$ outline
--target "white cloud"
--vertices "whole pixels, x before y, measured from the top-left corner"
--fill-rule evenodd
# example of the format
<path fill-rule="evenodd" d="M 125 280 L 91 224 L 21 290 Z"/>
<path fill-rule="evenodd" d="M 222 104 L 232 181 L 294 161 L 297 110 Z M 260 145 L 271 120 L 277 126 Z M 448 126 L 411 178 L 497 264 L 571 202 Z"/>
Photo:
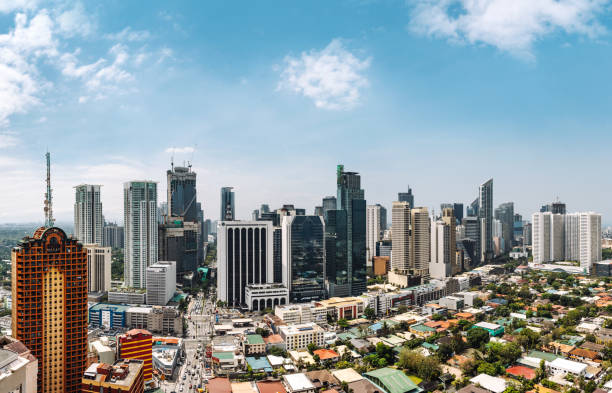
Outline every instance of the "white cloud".
<path fill-rule="evenodd" d="M 132 42 L 137 41 L 143 41 L 149 39 L 151 35 L 149 31 L 145 30 L 133 30 L 128 26 L 121 31 L 117 33 L 107 34 L 106 33 L 105 38 L 115 41 L 128 41 Z"/>
<path fill-rule="evenodd" d="M 2 0 L 0 3 L 0 13 L 7 13 L 12 12 L 18 10 L 31 10 L 36 8 L 38 4 L 38 0 Z"/>
<path fill-rule="evenodd" d="M 453 42 L 490 45 L 514 55 L 527 58 L 532 57 L 532 46 L 536 41 L 556 32 L 596 37 L 604 33 L 605 29 L 597 20 L 597 16 L 611 0 L 410 0 L 415 5 L 412 11 L 410 28 L 417 33 L 447 39 Z"/>
<path fill-rule="evenodd" d="M 67 37 L 71 37 L 76 35 L 87 36 L 91 34 L 95 31 L 94 23 L 86 12 L 82 3 L 80 2 L 76 2 L 73 8 L 62 12 L 56 18 L 59 32 Z"/>
<path fill-rule="evenodd" d="M 362 73 L 369 68 L 371 59 L 360 60 L 345 48 L 341 40 L 334 38 L 327 47 L 320 51 L 314 50 L 304 52 L 298 57 L 286 56 L 285 61 L 285 67 L 281 74 L 281 79 L 278 85 L 278 89 L 284 89 L 299 93 L 313 100 L 317 107 L 332 110 L 348 110 L 359 104 L 362 89 L 368 86 L 368 80 Z"/>
<path fill-rule="evenodd" d="M 166 153 L 176 153 L 180 154 L 183 153 L 191 153 L 195 152 L 195 148 L 191 147 L 170 147 L 165 150 Z"/>
<path fill-rule="evenodd" d="M 6 132 L 4 133 L 0 133 L 0 149 L 3 149 L 17 146 L 18 142 L 19 144 L 19 139 L 12 133 Z"/>
<path fill-rule="evenodd" d="M 131 80 L 132 76 L 129 72 L 125 70 L 123 66 L 126 62 L 129 56 L 127 51 L 127 47 L 121 44 L 116 44 L 109 50 L 109 54 L 116 56 L 113 63 L 98 70 L 93 74 L 92 78 L 87 81 L 86 86 L 91 90 L 113 90 L 116 88 L 115 83 Z"/>

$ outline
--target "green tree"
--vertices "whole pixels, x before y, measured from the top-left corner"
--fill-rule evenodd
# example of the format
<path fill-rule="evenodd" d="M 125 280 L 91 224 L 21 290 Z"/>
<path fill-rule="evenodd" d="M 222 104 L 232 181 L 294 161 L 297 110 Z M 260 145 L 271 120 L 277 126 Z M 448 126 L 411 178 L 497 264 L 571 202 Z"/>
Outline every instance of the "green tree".
<path fill-rule="evenodd" d="M 472 348 L 478 348 L 487 343 L 490 339 L 489 335 L 487 331 L 481 328 L 471 328 L 467 333 L 467 339 L 468 345 Z"/>
<path fill-rule="evenodd" d="M 493 364 L 487 362 L 483 362 L 478 366 L 477 370 L 479 374 L 485 373 L 486 374 L 493 376 L 497 375 L 497 367 Z"/>
<path fill-rule="evenodd" d="M 366 307 L 364 310 L 364 315 L 370 320 L 375 320 L 376 318 L 376 313 L 374 309 L 370 307 Z"/>
<path fill-rule="evenodd" d="M 337 323 L 338 326 L 344 329 L 348 328 L 349 325 L 348 324 L 347 320 L 344 318 L 342 318 L 338 320 Z"/>
<path fill-rule="evenodd" d="M 483 306 L 484 305 L 484 301 L 483 300 L 479 298 L 475 298 L 473 302 L 473 306 L 477 308 L 479 308 Z"/>

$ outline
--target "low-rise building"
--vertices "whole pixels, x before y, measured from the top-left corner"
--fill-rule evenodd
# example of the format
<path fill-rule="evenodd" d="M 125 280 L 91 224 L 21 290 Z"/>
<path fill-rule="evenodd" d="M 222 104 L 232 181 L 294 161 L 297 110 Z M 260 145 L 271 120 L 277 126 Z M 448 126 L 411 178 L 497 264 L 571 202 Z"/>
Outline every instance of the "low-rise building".
<path fill-rule="evenodd" d="M 330 349 L 318 349 L 313 351 L 313 354 L 318 356 L 320 360 L 321 361 L 325 361 L 336 362 L 340 359 L 340 355 L 335 351 Z"/>
<path fill-rule="evenodd" d="M 266 308 L 271 309 L 277 305 L 285 305 L 289 303 L 289 290 L 283 284 L 277 283 L 267 283 L 265 284 L 251 284 L 246 286 L 245 291 L 246 304 L 249 310 L 265 310 Z"/>
<path fill-rule="evenodd" d="M 464 308 L 464 300 L 462 297 L 454 296 L 446 296 L 439 299 L 439 305 L 443 306 L 450 310 L 456 311 L 460 310 Z"/>
<path fill-rule="evenodd" d="M 266 354 L 266 344 L 262 336 L 258 334 L 247 334 L 243 341 L 243 350 L 246 355 L 259 354 Z"/>
<path fill-rule="evenodd" d="M 93 363 L 86 369 L 83 375 L 81 393 L 144 393 L 144 380 L 143 371 L 144 363 L 142 360 L 130 359 L 121 359 L 111 365 L 103 363 Z"/>
<path fill-rule="evenodd" d="M 307 348 L 308 344 L 313 343 L 320 347 L 324 346 L 324 331 L 321 327 L 314 323 L 306 323 L 306 324 L 282 326 L 278 327 L 279 333 L 285 343 L 287 351 L 291 350 Z"/>
<path fill-rule="evenodd" d="M 282 382 L 287 392 L 288 393 L 315 393 L 316 390 L 314 385 L 306 375 L 302 373 L 293 374 L 285 375 L 282 378 Z"/>
<path fill-rule="evenodd" d="M 504 327 L 500 325 L 494 323 L 484 322 L 480 322 L 476 324 L 471 328 L 480 328 L 486 330 L 489 334 L 491 336 L 496 336 L 503 335 L 504 331 Z"/>
<path fill-rule="evenodd" d="M 480 374 L 470 380 L 473 384 L 478 385 L 492 393 L 502 393 L 507 387 L 507 382 L 502 378 L 492 376 L 485 374 Z"/>
<path fill-rule="evenodd" d="M 129 306 L 117 304 L 99 303 L 89 308 L 89 324 L 94 327 L 99 327 L 107 329 L 118 329 L 127 327 L 126 320 L 126 311 L 129 307 Z"/>
<path fill-rule="evenodd" d="M 358 318 L 363 315 L 366 305 L 367 305 L 363 298 L 359 297 L 332 297 L 332 298 L 315 302 L 315 306 L 322 307 L 327 310 L 327 314 L 332 316 L 337 319 L 345 319 L 349 320 Z"/>
<path fill-rule="evenodd" d="M 146 303 L 146 290 L 137 288 L 112 288 L 108 293 L 108 303 L 127 304 L 132 304 L 137 305 Z"/>
<path fill-rule="evenodd" d="M 586 374 L 587 365 L 585 364 L 569 360 L 562 358 L 557 358 L 552 361 L 546 364 L 547 369 L 553 374 L 572 374 L 578 376 L 585 376 Z"/>
<path fill-rule="evenodd" d="M 22 342 L 8 336 L 2 336 L 0 339 L 0 391 L 5 392 L 36 393 L 37 389 L 38 360 Z"/>
<path fill-rule="evenodd" d="M 312 304 L 304 304 L 300 305 L 294 304 L 292 305 L 280 305 L 275 307 L 274 311 L 275 315 L 285 322 L 287 324 L 300 324 L 312 322 L 318 323 L 321 322 L 325 322 L 327 317 L 327 309 L 323 307 L 318 307 Z"/>
<path fill-rule="evenodd" d="M 382 368 L 365 373 L 364 376 L 375 384 L 384 389 L 388 393 L 419 393 L 424 390 L 417 385 L 400 370 L 389 368 Z"/>

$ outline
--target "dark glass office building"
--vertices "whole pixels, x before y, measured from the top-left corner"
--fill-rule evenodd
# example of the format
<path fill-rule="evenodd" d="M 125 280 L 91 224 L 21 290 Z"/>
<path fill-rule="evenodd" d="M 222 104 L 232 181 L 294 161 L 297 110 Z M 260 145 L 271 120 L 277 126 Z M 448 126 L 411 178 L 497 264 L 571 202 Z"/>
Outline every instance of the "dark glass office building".
<path fill-rule="evenodd" d="M 196 173 L 191 171 L 191 167 L 173 167 L 173 169 L 167 171 L 167 179 L 168 189 L 167 187 L 168 216 L 176 216 L 184 217 L 184 220 L 192 222 L 198 221 L 197 197 L 196 192 Z"/>
<path fill-rule="evenodd" d="M 285 218 L 283 225 L 283 247 L 284 251 L 283 262 L 287 269 L 287 286 L 290 292 L 290 301 L 295 302 L 306 302 L 314 300 L 322 300 L 325 296 L 325 226 L 322 217 L 298 215 Z"/>
<path fill-rule="evenodd" d="M 346 296 L 359 295 L 366 291 L 366 202 L 364 198 L 364 191 L 360 185 L 360 175 L 355 172 L 345 172 L 342 164 L 337 166 L 337 208 L 336 212 L 341 211 L 345 214 L 336 214 L 335 221 L 336 236 L 340 242 L 346 240 L 346 262 L 336 259 L 335 274 L 328 274 L 329 296 Z M 327 261 L 327 267 L 334 270 L 333 261 Z M 341 252 L 343 247 L 336 245 L 336 253 Z M 327 213 L 329 221 L 331 211 Z M 343 230 L 342 234 L 339 230 Z"/>

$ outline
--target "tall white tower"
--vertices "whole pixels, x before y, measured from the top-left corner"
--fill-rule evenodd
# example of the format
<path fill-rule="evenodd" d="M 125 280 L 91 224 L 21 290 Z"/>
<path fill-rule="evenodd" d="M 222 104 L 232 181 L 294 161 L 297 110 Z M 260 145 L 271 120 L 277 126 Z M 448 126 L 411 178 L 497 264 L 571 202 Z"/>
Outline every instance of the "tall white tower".
<path fill-rule="evenodd" d="M 100 197 L 100 185 L 93 185 L 83 184 L 75 187 L 74 222 L 74 234 L 79 241 L 85 244 L 92 244 L 103 245 L 103 222 L 102 205 Z"/>

